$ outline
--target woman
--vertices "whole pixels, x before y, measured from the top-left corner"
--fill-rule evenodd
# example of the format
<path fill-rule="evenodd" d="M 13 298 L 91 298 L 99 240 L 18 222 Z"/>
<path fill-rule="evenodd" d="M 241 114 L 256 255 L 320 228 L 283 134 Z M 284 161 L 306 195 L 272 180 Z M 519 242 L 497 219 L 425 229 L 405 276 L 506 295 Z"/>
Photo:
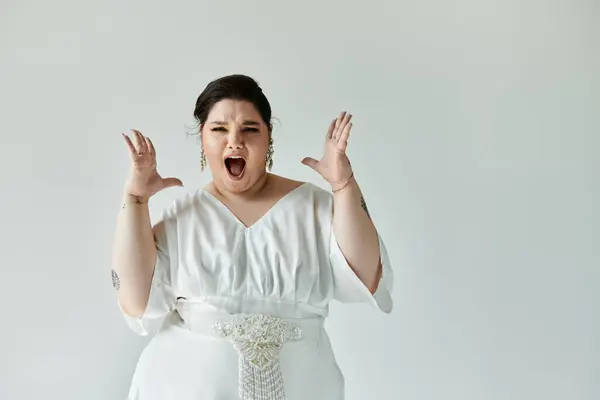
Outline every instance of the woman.
<path fill-rule="evenodd" d="M 123 208 L 118 218 L 113 254 L 113 281 L 121 308 L 131 328 L 141 335 L 157 333 L 140 356 L 128 398 L 132 400 L 226 400 L 241 399 L 336 400 L 344 398 L 344 379 L 338 368 L 323 324 L 332 298 L 344 302 L 371 302 L 385 312 L 391 312 L 392 272 L 385 247 L 371 221 L 345 151 L 352 124 L 350 114 L 342 113 L 332 121 L 326 134 L 324 156 L 318 161 L 309 157 L 302 161 L 326 179 L 333 192 L 266 172 L 274 161 L 270 104 L 255 81 L 243 75 L 230 75 L 211 82 L 198 98 L 194 114 L 200 125 L 202 169 L 207 163 L 214 179 L 205 187 L 181 197 L 165 210 L 159 223 L 151 227 L 148 199 L 165 188 L 184 185 L 176 178 L 162 178 L 156 171 L 156 153 L 151 140 L 134 130 L 131 137 L 123 135 L 131 156 L 131 171 L 125 185 Z"/>

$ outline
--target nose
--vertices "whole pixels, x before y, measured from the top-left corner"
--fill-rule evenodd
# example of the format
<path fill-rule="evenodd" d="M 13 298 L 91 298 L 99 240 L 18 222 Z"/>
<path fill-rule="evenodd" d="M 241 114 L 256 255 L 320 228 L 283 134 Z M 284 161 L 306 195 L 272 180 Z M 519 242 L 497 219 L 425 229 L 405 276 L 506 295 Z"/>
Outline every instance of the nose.
<path fill-rule="evenodd" d="M 242 133 L 239 129 L 235 128 L 236 129 L 231 129 L 228 136 L 228 147 L 232 149 L 242 149 L 244 146 Z"/>

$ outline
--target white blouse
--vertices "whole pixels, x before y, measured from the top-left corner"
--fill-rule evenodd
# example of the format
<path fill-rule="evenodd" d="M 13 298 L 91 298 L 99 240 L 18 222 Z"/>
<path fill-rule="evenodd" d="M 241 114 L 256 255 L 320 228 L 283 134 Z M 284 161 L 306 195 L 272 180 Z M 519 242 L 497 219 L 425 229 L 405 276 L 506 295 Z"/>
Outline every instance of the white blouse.
<path fill-rule="evenodd" d="M 216 310 L 227 315 L 242 314 L 258 314 L 295 319 L 326 318 L 332 298 L 345 303 L 358 302 L 370 302 L 385 313 L 391 312 L 393 303 L 390 294 L 393 283 L 393 275 L 387 250 L 380 236 L 379 240 L 383 273 L 376 292 L 372 295 L 349 266 L 338 245 L 333 230 L 333 196 L 328 192 L 310 183 L 305 183 L 286 195 L 252 226 L 247 227 L 219 200 L 203 188 L 179 198 L 162 213 L 163 226 L 156 235 L 157 258 L 146 312 L 141 318 L 133 318 L 124 313 L 129 326 L 140 335 L 161 332 L 164 337 L 173 318 L 166 318 L 174 313 L 185 319 L 196 310 Z M 157 365 L 151 366 L 141 357 L 131 393 L 141 393 L 143 385 L 150 385 L 148 369 L 161 369 Z M 153 397 L 130 394 L 131 399 L 149 399 Z M 286 398 L 295 398 L 289 392 Z M 192 366 L 197 361 L 188 360 Z"/>

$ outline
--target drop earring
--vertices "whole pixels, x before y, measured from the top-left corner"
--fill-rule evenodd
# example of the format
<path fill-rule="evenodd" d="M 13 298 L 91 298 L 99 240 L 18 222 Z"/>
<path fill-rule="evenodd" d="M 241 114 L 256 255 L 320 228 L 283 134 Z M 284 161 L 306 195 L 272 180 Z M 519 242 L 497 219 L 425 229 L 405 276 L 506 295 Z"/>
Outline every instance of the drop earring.
<path fill-rule="evenodd" d="M 204 152 L 202 148 L 201 153 L 200 163 L 201 165 L 201 171 L 205 171 L 204 170 L 206 166 L 206 157 Z"/>
<path fill-rule="evenodd" d="M 271 171 L 273 164 L 273 157 L 274 153 L 273 140 L 271 136 L 269 138 L 269 146 L 267 152 L 266 159 L 266 163 L 268 171 Z"/>

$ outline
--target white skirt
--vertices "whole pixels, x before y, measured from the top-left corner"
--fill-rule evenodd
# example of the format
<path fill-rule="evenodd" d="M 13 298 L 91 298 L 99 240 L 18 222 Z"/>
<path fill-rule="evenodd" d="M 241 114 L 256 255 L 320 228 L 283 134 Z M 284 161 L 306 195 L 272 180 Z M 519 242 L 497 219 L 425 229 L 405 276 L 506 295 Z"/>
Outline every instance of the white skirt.
<path fill-rule="evenodd" d="M 140 356 L 133 378 L 128 400 L 293 400 L 344 400 L 344 379 L 337 365 L 322 318 L 306 319 L 260 319 L 262 324 L 258 332 L 250 333 L 247 316 L 238 316 L 232 320 L 230 315 L 202 314 L 193 313 L 170 319 L 149 343 Z M 273 337 L 281 338 L 281 323 L 293 329 L 278 343 Z M 215 329 L 219 321 L 234 321 L 225 325 L 225 329 Z M 262 316 L 251 316 L 256 327 L 256 319 Z"/>

